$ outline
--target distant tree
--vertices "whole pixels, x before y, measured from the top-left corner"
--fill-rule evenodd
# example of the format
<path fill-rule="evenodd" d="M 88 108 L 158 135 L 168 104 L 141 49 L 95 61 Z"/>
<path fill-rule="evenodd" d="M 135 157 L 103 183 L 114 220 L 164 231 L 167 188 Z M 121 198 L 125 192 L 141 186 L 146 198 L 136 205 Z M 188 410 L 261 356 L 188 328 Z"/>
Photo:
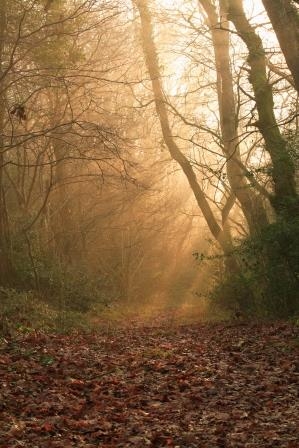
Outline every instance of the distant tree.
<path fill-rule="evenodd" d="M 6 105 L 5 90 L 3 86 L 3 81 L 5 77 L 6 69 L 5 62 L 5 44 L 7 32 L 7 4 L 6 0 L 3 0 L 0 4 L 0 284 L 4 284 L 9 281 L 12 275 L 12 265 L 10 249 L 11 247 L 6 196 L 4 180 L 4 166 L 5 162 L 4 158 L 5 148 L 4 134 L 6 109 Z"/>
<path fill-rule="evenodd" d="M 123 122 L 111 107 L 113 97 L 120 96 L 118 82 L 113 80 L 115 64 L 110 53 L 117 59 L 121 53 L 118 32 L 111 32 L 111 25 L 118 16 L 118 5 L 113 1 L 109 2 L 79 1 L 71 4 L 65 0 L 48 2 L 46 6 L 44 1 L 30 2 L 12 1 L 1 2 L 0 27 L 0 146 L 0 246 L 1 250 L 0 283 L 9 282 L 13 274 L 13 247 L 21 241 L 26 245 L 31 245 L 34 238 L 35 249 L 28 247 L 28 257 L 34 262 L 34 251 L 39 253 L 45 249 L 37 246 L 51 240 L 55 255 L 71 263 L 75 253 L 80 257 L 80 227 L 75 216 L 80 207 L 81 198 L 74 198 L 75 185 L 97 178 L 99 183 L 103 182 L 105 176 L 129 179 L 126 162 L 122 156 L 122 148 L 126 147 L 119 121 Z M 41 238 L 46 227 L 54 233 L 54 237 Z M 96 38 L 94 44 L 89 41 L 91 32 Z M 101 50 L 100 59 L 96 52 Z M 102 106 L 107 99 L 108 106 Z"/>

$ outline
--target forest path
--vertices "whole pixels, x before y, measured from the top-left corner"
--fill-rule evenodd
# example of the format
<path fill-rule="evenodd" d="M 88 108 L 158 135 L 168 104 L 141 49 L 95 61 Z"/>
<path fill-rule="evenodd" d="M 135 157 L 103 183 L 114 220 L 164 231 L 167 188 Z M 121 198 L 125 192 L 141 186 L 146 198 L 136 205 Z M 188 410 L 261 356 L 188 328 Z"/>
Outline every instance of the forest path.
<path fill-rule="evenodd" d="M 2 340 L 0 355 L 0 448 L 27 447 L 49 448 L 90 447 L 108 448 L 117 447 L 175 447 L 179 448 L 266 447 L 299 448 L 299 326 L 281 323 L 242 325 L 194 325 L 168 328 L 160 327 L 123 328 L 94 335 L 79 334 L 67 336 L 31 334 L 12 340 Z"/>

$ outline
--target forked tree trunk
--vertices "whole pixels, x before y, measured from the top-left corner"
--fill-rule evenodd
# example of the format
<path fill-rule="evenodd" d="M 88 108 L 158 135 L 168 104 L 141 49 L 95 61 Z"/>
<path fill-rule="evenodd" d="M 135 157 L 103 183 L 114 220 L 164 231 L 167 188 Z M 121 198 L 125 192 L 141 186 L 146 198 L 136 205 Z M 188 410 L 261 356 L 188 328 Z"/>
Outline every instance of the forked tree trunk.
<path fill-rule="evenodd" d="M 207 15 L 212 37 L 215 58 L 215 62 L 217 77 L 217 89 L 221 130 L 223 142 L 224 154 L 227 160 L 227 173 L 229 182 L 233 192 L 240 203 L 244 215 L 248 224 L 250 234 L 258 233 L 260 229 L 268 224 L 267 216 L 261 197 L 254 193 L 248 181 L 242 168 L 237 127 L 238 125 L 237 120 L 235 100 L 233 88 L 233 79 L 230 66 L 229 45 L 229 24 L 227 20 L 227 8 L 223 1 L 220 0 L 220 18 L 217 13 L 216 8 L 210 0 L 199 0 Z"/>
<path fill-rule="evenodd" d="M 156 110 L 158 115 L 163 136 L 164 141 L 172 158 L 179 164 L 187 179 L 200 209 L 213 236 L 220 244 L 225 255 L 231 254 L 231 244 L 226 238 L 222 228 L 219 224 L 207 200 L 203 191 L 200 186 L 191 164 L 184 154 L 183 154 L 173 138 L 170 126 L 166 104 L 161 82 L 161 77 L 156 49 L 153 38 L 153 32 L 150 12 L 147 4 L 147 0 L 134 0 L 140 14 L 141 26 L 141 37 L 145 60 L 152 84 L 153 91 Z"/>
<path fill-rule="evenodd" d="M 239 35 L 245 43 L 249 51 L 249 55 L 247 60 L 250 67 L 250 74 L 249 79 L 253 88 L 259 118 L 256 125 L 264 138 L 266 149 L 270 155 L 272 163 L 272 175 L 274 186 L 274 194 L 271 199 L 271 202 L 278 215 L 282 215 L 290 217 L 298 214 L 299 206 L 298 197 L 296 193 L 294 164 L 287 150 L 287 144 L 280 132 L 274 113 L 274 103 L 272 89 L 267 77 L 265 53 L 261 39 L 246 17 L 243 7 L 242 0 L 229 0 L 229 19 L 234 25 Z"/>

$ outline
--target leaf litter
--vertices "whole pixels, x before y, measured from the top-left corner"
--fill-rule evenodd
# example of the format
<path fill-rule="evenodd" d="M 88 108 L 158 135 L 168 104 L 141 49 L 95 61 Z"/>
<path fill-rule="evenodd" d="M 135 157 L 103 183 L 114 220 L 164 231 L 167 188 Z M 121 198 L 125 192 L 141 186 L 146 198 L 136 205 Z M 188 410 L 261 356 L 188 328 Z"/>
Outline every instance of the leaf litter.
<path fill-rule="evenodd" d="M 0 355 L 0 448 L 30 447 L 45 448 L 94 447 L 104 448 L 131 447 L 210 448 L 238 447 L 243 448 L 268 447 L 299 448 L 299 326 L 281 322 L 263 324 L 241 325 L 196 325 L 172 327 L 151 327 L 121 328 L 108 332 L 63 336 L 34 333 L 2 341 Z"/>

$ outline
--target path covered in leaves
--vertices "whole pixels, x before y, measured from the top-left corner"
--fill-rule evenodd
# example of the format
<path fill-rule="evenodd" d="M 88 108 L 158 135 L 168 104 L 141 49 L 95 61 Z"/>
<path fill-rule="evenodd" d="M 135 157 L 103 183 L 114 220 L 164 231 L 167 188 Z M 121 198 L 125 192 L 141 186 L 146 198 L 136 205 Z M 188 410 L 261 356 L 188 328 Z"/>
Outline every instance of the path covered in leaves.
<path fill-rule="evenodd" d="M 169 329 L 157 328 L 122 329 L 95 335 L 58 336 L 30 335 L 13 340 L 2 341 L 0 356 L 0 448 L 24 447 L 37 448 L 101 447 L 175 447 L 179 448 L 266 447 L 299 448 L 299 335 L 298 327 L 283 323 L 259 325 L 229 326 L 220 325 L 212 326 L 194 325 Z"/>

